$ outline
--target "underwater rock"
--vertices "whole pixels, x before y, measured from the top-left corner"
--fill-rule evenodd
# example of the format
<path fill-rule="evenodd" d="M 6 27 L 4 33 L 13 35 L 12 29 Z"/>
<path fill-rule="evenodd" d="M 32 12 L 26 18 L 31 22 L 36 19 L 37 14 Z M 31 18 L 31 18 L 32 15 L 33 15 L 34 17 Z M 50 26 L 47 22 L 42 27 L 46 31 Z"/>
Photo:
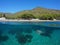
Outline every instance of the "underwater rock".
<path fill-rule="evenodd" d="M 29 34 L 25 35 L 23 34 L 19 36 L 18 35 L 17 39 L 20 44 L 24 44 L 30 42 L 31 42 L 31 41 L 33 37 L 32 35 L 27 35 Z"/>
<path fill-rule="evenodd" d="M 53 34 L 53 29 L 49 28 L 46 28 L 43 34 L 42 32 L 40 35 L 49 37 L 50 39 L 51 37 L 52 32 Z"/>
<path fill-rule="evenodd" d="M 26 37 L 28 42 L 32 42 L 31 41 L 33 37 L 34 36 L 28 34 L 24 36 Z"/>
<path fill-rule="evenodd" d="M 39 35 L 45 36 L 51 38 L 51 35 L 47 33 L 42 33 Z"/>
<path fill-rule="evenodd" d="M 1 36 L 0 34 L 0 42 L 3 42 L 8 40 L 10 38 L 7 36 Z"/>
<path fill-rule="evenodd" d="M 27 38 L 23 35 L 22 35 L 17 38 L 17 39 L 20 44 L 25 44 L 27 42 Z"/>
<path fill-rule="evenodd" d="M 33 37 L 34 36 L 28 34 L 24 36 L 27 38 L 32 39 Z"/>

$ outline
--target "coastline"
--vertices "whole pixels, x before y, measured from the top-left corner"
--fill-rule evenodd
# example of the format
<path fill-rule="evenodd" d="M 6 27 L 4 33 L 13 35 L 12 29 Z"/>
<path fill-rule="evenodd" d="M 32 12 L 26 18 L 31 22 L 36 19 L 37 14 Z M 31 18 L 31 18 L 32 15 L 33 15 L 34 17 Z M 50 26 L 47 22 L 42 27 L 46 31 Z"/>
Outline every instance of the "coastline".
<path fill-rule="evenodd" d="M 0 22 L 49 22 L 60 21 L 60 20 L 55 20 L 57 19 L 51 20 L 45 20 L 33 19 L 30 20 L 26 19 L 28 20 L 20 19 L 6 19 L 5 17 L 1 17 L 3 18 L 0 18 Z"/>
<path fill-rule="evenodd" d="M 0 20 L 0 22 L 49 22 L 60 21 L 60 20 L 24 20 L 20 19 L 22 20 L 14 19 L 15 20 L 11 19 L 7 19 L 3 20 Z"/>

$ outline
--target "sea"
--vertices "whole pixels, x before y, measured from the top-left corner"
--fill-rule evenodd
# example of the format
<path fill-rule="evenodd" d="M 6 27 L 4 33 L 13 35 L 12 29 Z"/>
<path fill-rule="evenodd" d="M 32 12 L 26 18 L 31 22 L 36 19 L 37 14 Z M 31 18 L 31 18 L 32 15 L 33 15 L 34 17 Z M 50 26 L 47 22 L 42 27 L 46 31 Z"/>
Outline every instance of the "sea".
<path fill-rule="evenodd" d="M 0 45 L 60 45 L 60 21 L 55 21 L 51 22 L 53 21 L 48 22 L 44 21 L 46 22 L 0 22 Z"/>

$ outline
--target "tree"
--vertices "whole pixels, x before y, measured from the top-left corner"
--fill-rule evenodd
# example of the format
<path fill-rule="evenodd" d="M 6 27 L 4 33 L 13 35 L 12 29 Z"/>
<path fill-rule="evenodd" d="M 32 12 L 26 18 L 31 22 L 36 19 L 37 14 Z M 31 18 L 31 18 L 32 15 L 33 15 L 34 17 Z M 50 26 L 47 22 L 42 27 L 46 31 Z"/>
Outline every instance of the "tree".
<path fill-rule="evenodd" d="M 2 14 L 2 17 L 6 17 L 5 14 Z"/>
<path fill-rule="evenodd" d="M 53 20 L 55 18 L 51 15 L 43 15 L 39 17 L 39 19 L 44 20 Z"/>
<path fill-rule="evenodd" d="M 0 17 L 1 19 L 2 15 L 0 12 Z"/>
<path fill-rule="evenodd" d="M 36 17 L 31 14 L 24 14 L 20 17 L 23 19 L 32 19 Z"/>

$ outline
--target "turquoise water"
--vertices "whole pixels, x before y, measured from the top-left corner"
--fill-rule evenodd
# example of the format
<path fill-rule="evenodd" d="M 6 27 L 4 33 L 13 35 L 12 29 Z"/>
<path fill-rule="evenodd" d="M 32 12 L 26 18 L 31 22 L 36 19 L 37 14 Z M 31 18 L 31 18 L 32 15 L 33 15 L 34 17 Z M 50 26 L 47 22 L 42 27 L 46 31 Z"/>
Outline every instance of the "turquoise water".
<path fill-rule="evenodd" d="M 57 22 L 0 22 L 0 45 L 60 45 L 60 22 L 59 21 Z M 38 32 L 40 31 L 43 33 Z"/>

